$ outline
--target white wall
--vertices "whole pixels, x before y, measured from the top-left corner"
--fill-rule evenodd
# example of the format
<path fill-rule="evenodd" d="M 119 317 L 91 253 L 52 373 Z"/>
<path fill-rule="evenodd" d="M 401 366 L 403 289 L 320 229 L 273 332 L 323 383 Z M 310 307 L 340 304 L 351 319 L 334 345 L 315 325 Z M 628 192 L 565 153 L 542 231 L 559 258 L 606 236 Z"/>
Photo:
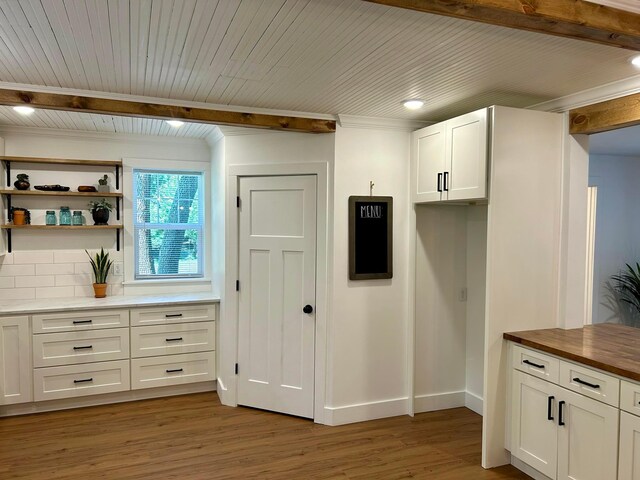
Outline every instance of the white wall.
<path fill-rule="evenodd" d="M 93 296 L 84 249 L 94 250 L 103 247 L 111 251 L 125 274 L 129 266 L 123 262 L 124 246 L 132 232 L 125 231 L 121 252 L 116 252 L 115 232 L 79 231 L 75 232 L 47 231 L 30 232 L 14 231 L 13 236 L 13 255 L 7 255 L 0 265 L 0 298 L 46 298 L 54 296 Z M 210 164 L 210 150 L 206 142 L 202 140 L 130 135 L 92 133 L 64 130 L 0 127 L 0 137 L 4 139 L 6 155 L 39 157 L 112 160 L 127 159 L 150 159 L 167 168 L 178 168 L 182 161 L 201 162 L 207 169 Z M 31 185 L 58 183 L 76 189 L 78 185 L 94 185 L 105 172 L 110 176 L 110 186 L 115 187 L 113 168 L 81 166 L 66 166 L 60 170 L 49 165 L 33 165 L 23 168 L 14 163 L 12 167 L 12 177 L 21 172 L 29 173 Z M 32 223 L 43 223 L 46 209 L 55 209 L 57 216 L 60 205 L 67 205 L 73 210 L 82 210 L 89 224 L 91 219 L 87 209 L 87 200 L 62 197 L 53 200 L 13 196 L 13 205 L 28 208 L 32 213 Z M 109 295 L 128 293 L 122 287 L 123 275 L 112 275 Z M 160 293 L 168 288 L 153 285 L 146 293 Z M 130 199 L 125 197 L 123 203 L 130 208 Z M 115 213 L 111 214 L 110 223 L 116 222 Z M 200 288 L 210 289 L 210 282 Z M 18 264 L 25 265 L 20 273 Z M 185 287 L 192 291 L 194 287 Z"/>
<path fill-rule="evenodd" d="M 409 166 L 410 128 L 370 127 L 344 123 L 337 128 L 335 142 L 333 242 L 332 309 L 328 330 L 329 334 L 327 409 L 333 424 L 407 413 L 408 400 L 407 357 L 408 298 L 409 286 L 408 272 L 409 220 Z M 369 180 L 375 182 L 374 195 L 392 196 L 394 200 L 393 219 L 393 278 L 388 280 L 350 281 L 348 277 L 348 197 L 352 195 L 369 195 Z"/>
<path fill-rule="evenodd" d="M 596 155 L 591 155 L 589 159 L 589 185 L 596 185 L 598 190 L 597 201 L 593 309 L 593 323 L 617 322 L 621 320 L 617 310 L 611 306 L 606 285 L 612 275 L 617 274 L 624 268 L 626 263 L 633 265 L 640 260 L 640 222 L 636 221 L 638 209 L 640 205 L 640 191 L 638 184 L 640 177 L 640 157 Z"/>

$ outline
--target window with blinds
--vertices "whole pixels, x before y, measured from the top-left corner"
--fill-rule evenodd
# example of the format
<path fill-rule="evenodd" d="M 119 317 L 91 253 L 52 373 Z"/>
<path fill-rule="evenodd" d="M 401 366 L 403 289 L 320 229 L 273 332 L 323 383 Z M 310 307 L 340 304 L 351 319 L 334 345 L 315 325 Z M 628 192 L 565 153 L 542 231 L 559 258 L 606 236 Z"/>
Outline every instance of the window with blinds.
<path fill-rule="evenodd" d="M 191 278 L 203 276 L 203 185 L 203 174 L 199 172 L 188 172 L 153 170 L 133 170 L 133 215 L 134 229 L 135 279 L 182 278 Z"/>

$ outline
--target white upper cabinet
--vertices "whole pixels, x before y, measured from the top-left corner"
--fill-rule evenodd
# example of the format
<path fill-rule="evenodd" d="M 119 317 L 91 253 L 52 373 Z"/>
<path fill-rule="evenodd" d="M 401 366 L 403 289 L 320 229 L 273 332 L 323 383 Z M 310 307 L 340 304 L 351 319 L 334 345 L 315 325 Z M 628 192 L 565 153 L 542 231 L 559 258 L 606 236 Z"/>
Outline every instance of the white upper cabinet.
<path fill-rule="evenodd" d="M 488 109 L 483 109 L 441 123 L 424 128 L 413 133 L 412 152 L 412 197 L 414 203 L 420 203 L 444 201 L 477 200 L 487 198 Z"/>

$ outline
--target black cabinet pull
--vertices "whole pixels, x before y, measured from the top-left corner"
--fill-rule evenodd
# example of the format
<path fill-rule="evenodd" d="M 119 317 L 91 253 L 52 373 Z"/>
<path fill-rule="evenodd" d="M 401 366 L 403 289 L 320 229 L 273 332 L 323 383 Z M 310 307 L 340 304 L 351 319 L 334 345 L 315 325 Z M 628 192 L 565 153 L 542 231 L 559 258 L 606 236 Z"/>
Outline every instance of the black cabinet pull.
<path fill-rule="evenodd" d="M 88 379 L 75 380 L 73 381 L 74 383 L 75 384 L 91 382 L 93 381 L 93 378 L 86 378 Z"/>
<path fill-rule="evenodd" d="M 166 373 L 173 373 L 182 372 L 183 370 L 183 368 L 180 368 L 176 369 L 168 369 L 167 368 Z"/>
<path fill-rule="evenodd" d="M 438 192 L 442 192 L 442 178 L 443 174 L 442 173 L 438 173 L 437 176 L 437 190 Z"/>
<path fill-rule="evenodd" d="M 555 398 L 554 396 L 549 396 L 548 399 L 548 420 L 554 421 L 553 412 L 553 402 Z"/>
<path fill-rule="evenodd" d="M 577 378 L 573 378 L 573 381 L 580 384 L 590 387 L 594 389 L 599 389 L 600 387 L 601 386 L 597 384 L 593 384 L 589 382 L 581 380 L 580 378 L 576 377 Z"/>
<path fill-rule="evenodd" d="M 533 363 L 535 362 L 530 361 L 527 359 L 526 359 L 522 361 L 522 363 L 535 367 L 535 368 L 544 369 L 545 367 L 544 365 Z"/>
<path fill-rule="evenodd" d="M 444 176 L 443 187 L 444 191 L 449 191 L 448 181 L 449 173 L 450 172 L 444 172 Z"/>
<path fill-rule="evenodd" d="M 89 345 L 85 346 L 74 346 L 73 349 L 76 350 L 80 350 L 91 349 L 93 348 L 92 345 Z"/>
<path fill-rule="evenodd" d="M 184 339 L 181 337 L 177 337 L 173 338 L 167 338 L 165 339 L 167 343 L 168 342 L 181 341 Z"/>
<path fill-rule="evenodd" d="M 177 313 L 179 314 L 167 314 L 166 313 L 165 318 L 170 318 L 181 317 L 184 315 L 181 313 Z"/>
<path fill-rule="evenodd" d="M 559 419 L 558 424 L 559 426 L 563 426 L 565 425 L 564 418 L 564 406 L 566 402 L 565 401 L 561 401 L 558 403 L 559 407 Z"/>
<path fill-rule="evenodd" d="M 92 322 L 92 320 L 90 319 L 88 320 L 74 320 L 73 323 L 74 325 L 83 324 L 91 324 Z"/>

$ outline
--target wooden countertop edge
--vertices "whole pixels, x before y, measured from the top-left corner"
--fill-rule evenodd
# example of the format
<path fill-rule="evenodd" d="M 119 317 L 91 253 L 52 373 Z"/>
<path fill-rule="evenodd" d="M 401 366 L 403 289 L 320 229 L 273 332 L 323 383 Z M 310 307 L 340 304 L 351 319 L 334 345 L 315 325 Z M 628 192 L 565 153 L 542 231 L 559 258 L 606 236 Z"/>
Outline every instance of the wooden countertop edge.
<path fill-rule="evenodd" d="M 506 340 L 547 353 L 569 360 L 596 368 L 600 370 L 633 380 L 640 382 L 640 372 L 635 372 L 614 366 L 610 364 L 601 362 L 595 359 L 564 351 L 554 347 L 541 343 L 522 338 L 510 333 L 504 333 L 502 337 Z"/>

